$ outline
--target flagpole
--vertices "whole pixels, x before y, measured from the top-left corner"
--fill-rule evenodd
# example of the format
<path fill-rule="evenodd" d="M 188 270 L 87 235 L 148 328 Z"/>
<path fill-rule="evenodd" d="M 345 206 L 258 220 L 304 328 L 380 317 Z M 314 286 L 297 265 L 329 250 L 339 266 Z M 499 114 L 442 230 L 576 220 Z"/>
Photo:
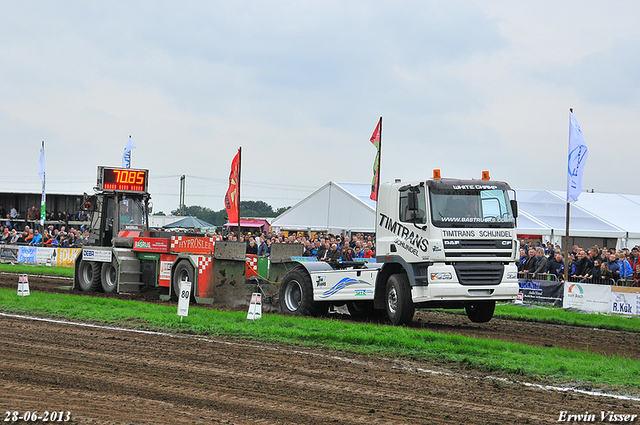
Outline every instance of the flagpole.
<path fill-rule="evenodd" d="M 130 149 L 129 152 L 129 167 L 127 168 L 131 168 L 131 161 L 132 153 L 132 149 Z M 129 135 L 129 139 L 131 139 L 131 135 Z"/>
<path fill-rule="evenodd" d="M 237 229 L 238 233 L 238 240 L 240 240 L 241 224 L 240 225 L 241 220 L 240 207 L 241 202 L 240 191 L 241 173 L 242 153 L 242 147 L 239 147 L 239 151 L 238 172 L 238 206 L 237 204 L 238 212 L 238 225 Z"/>
<path fill-rule="evenodd" d="M 564 277 L 565 282 L 568 282 L 569 276 L 569 270 L 570 266 L 569 257 L 569 239 L 570 217 L 570 203 L 567 196 L 566 215 L 566 226 L 564 242 L 565 248 L 565 268 Z M 569 130 L 571 133 L 571 115 L 573 112 L 573 108 L 569 108 L 570 111 Z M 568 159 L 570 153 L 571 147 L 569 142 L 568 147 Z M 567 191 L 569 191 L 569 186 L 567 186 Z"/>
<path fill-rule="evenodd" d="M 46 216 L 46 181 L 45 158 L 44 159 L 45 152 L 45 143 L 46 142 L 42 141 L 41 156 L 39 166 L 43 169 L 38 171 L 41 173 L 42 184 L 41 207 L 40 220 L 40 224 L 42 228 L 41 231 L 45 228 L 44 227 Z"/>

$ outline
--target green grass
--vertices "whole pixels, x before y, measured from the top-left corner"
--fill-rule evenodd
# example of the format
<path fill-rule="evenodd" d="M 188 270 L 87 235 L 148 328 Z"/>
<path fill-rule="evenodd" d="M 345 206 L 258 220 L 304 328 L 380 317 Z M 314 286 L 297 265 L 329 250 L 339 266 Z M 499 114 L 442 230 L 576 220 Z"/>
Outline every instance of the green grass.
<path fill-rule="evenodd" d="M 638 360 L 556 348 L 533 347 L 523 344 L 437 333 L 425 330 L 360 323 L 350 323 L 338 320 L 306 318 L 267 314 L 257 321 L 246 321 L 246 312 L 229 312 L 191 306 L 187 317 L 181 322 L 175 305 L 148 304 L 111 298 L 99 298 L 60 294 L 32 293 L 30 297 L 17 297 L 16 290 L 0 289 L 0 311 L 33 314 L 131 327 L 189 333 L 218 337 L 255 340 L 390 357 L 431 361 L 443 365 L 475 368 L 490 373 L 505 373 L 553 383 L 579 382 L 592 387 L 613 387 L 636 391 L 640 380 L 640 364 Z M 504 314 L 515 314 L 506 307 Z"/>
<path fill-rule="evenodd" d="M 74 269 L 65 267 L 53 267 L 30 265 L 20 265 L 4 264 L 0 264 L 0 272 L 27 274 L 49 275 L 58 276 L 69 277 L 73 277 Z"/>
<path fill-rule="evenodd" d="M 527 307 L 512 305 L 497 305 L 494 317 L 514 319 L 547 323 L 581 326 L 595 328 L 618 330 L 623 330 L 640 332 L 640 317 L 636 316 L 605 314 L 588 314 L 565 310 L 561 308 L 541 307 Z"/>

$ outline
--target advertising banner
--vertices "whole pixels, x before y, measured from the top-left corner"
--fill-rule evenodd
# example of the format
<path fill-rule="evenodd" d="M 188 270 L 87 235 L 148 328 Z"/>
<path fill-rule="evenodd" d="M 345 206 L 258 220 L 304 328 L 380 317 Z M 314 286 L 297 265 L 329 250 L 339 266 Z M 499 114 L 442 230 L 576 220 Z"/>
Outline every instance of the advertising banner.
<path fill-rule="evenodd" d="M 81 251 L 80 248 L 57 248 L 57 266 L 62 267 L 69 267 L 73 268 L 75 264 L 75 260 Z"/>
<path fill-rule="evenodd" d="M 38 247 L 36 253 L 36 263 L 41 265 L 46 264 L 53 266 L 57 266 L 57 257 L 56 248 Z"/>
<path fill-rule="evenodd" d="M 174 254 L 161 254 L 160 257 L 159 271 L 158 286 L 163 287 L 171 287 L 171 269 L 173 263 L 178 256 Z"/>
<path fill-rule="evenodd" d="M 112 258 L 112 252 L 109 250 L 102 250 L 88 249 L 86 248 L 82 250 L 83 259 L 90 261 L 107 262 L 111 262 Z"/>
<path fill-rule="evenodd" d="M 520 292 L 523 296 L 523 301 L 527 303 L 561 305 L 563 296 L 563 283 L 558 281 L 538 280 L 528 279 L 519 281 Z"/>
<path fill-rule="evenodd" d="M 612 295 L 611 312 L 615 313 L 631 315 L 640 316 L 640 288 L 634 287 L 616 287 L 612 287 Z"/>
<path fill-rule="evenodd" d="M 134 239 L 133 251 L 166 253 L 169 252 L 169 243 L 167 238 L 136 237 Z"/>
<path fill-rule="evenodd" d="M 611 286 L 593 284 L 568 282 L 564 284 L 564 295 L 563 308 L 568 309 L 568 308 L 586 311 L 609 313 L 611 311 L 612 299 L 612 295 Z"/>
<path fill-rule="evenodd" d="M 24 246 L 20 246 L 18 250 L 18 254 L 17 261 L 20 263 L 29 263 L 36 264 L 36 247 Z"/>
<path fill-rule="evenodd" d="M 179 236 L 172 236 L 170 250 L 172 252 L 185 252 L 194 254 L 209 255 L 213 254 L 215 246 L 215 242 L 213 238 L 209 237 L 201 237 Z"/>

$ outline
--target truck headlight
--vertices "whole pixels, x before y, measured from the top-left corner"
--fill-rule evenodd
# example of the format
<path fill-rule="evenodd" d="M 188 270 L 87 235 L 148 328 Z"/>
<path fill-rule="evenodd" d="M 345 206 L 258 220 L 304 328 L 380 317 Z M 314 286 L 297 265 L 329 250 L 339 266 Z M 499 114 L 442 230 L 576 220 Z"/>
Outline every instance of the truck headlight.
<path fill-rule="evenodd" d="M 451 280 L 452 278 L 452 274 L 449 272 L 441 272 L 439 273 L 431 273 L 431 280 Z"/>
<path fill-rule="evenodd" d="M 507 272 L 506 274 L 506 278 L 510 280 L 514 280 L 517 279 L 517 272 Z"/>

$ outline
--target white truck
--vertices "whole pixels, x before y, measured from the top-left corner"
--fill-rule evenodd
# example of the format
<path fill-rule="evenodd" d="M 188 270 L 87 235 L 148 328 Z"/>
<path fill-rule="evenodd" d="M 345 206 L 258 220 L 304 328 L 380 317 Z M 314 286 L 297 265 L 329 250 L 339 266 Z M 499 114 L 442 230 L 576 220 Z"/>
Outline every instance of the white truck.
<path fill-rule="evenodd" d="M 416 308 L 464 308 L 471 322 L 489 322 L 493 315 L 496 301 L 508 302 L 515 299 L 519 291 L 516 262 L 518 251 L 516 228 L 517 204 L 514 191 L 504 182 L 490 180 L 487 172 L 483 172 L 483 180 L 442 179 L 438 170 L 434 170 L 434 179 L 405 183 L 399 182 L 380 184 L 376 212 L 376 262 L 301 262 L 287 272 L 283 278 L 279 292 L 279 304 L 282 311 L 298 315 L 325 315 L 330 305 L 346 305 L 353 316 L 361 316 L 385 310 L 390 321 L 396 326 L 411 323 Z"/>

